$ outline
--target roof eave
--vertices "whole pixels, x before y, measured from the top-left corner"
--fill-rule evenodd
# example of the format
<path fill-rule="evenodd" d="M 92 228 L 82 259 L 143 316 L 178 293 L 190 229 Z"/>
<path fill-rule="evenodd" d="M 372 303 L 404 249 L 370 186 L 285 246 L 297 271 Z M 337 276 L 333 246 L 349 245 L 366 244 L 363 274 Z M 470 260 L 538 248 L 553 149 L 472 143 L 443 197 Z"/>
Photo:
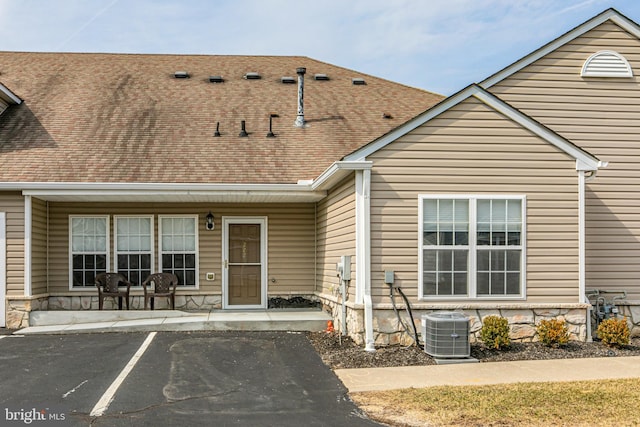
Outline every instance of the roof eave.
<path fill-rule="evenodd" d="M 218 184 L 160 183 L 0 183 L 0 190 L 8 190 L 21 191 L 23 195 L 30 196 L 49 201 L 68 202 L 175 202 L 186 203 L 190 202 L 229 203 L 272 203 L 317 202 L 326 196 L 326 192 L 314 189 L 308 184 Z"/>
<path fill-rule="evenodd" d="M 344 179 L 355 170 L 362 170 L 371 169 L 373 163 L 369 161 L 357 160 L 351 160 L 349 161 L 339 161 L 335 162 L 313 181 L 311 185 L 312 189 L 317 190 L 328 190 Z"/>
<path fill-rule="evenodd" d="M 1 83 L 0 84 L 0 99 L 2 99 L 6 102 L 10 104 L 14 104 L 17 105 L 22 103 L 22 99 L 20 98 L 16 95 L 14 93 Z"/>

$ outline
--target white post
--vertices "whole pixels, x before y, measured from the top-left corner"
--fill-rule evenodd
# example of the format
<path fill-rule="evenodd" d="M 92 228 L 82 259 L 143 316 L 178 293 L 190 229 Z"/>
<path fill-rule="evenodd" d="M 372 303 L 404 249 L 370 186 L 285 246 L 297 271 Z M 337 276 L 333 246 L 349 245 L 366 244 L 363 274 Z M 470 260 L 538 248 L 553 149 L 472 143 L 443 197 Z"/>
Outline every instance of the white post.
<path fill-rule="evenodd" d="M 0 327 L 6 327 L 6 212 L 0 212 Z"/>
<path fill-rule="evenodd" d="M 25 196 L 24 211 L 24 296 L 28 297 L 32 296 L 32 265 L 31 267 L 32 259 L 32 200 L 30 195 Z"/>

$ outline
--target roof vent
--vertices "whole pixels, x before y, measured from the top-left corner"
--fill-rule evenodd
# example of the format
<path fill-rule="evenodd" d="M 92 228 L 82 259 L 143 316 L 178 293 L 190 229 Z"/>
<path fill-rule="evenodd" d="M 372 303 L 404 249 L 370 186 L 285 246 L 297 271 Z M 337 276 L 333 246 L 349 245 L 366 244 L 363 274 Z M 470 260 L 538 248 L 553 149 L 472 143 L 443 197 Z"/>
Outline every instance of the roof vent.
<path fill-rule="evenodd" d="M 583 65 L 581 72 L 581 76 L 586 77 L 633 77 L 633 72 L 631 66 L 625 57 L 614 51 L 604 50 L 595 53 L 588 58 Z"/>
<path fill-rule="evenodd" d="M 190 76 L 188 72 L 186 71 L 176 71 L 174 74 L 174 78 L 189 78 Z"/>
<path fill-rule="evenodd" d="M 239 137 L 248 137 L 248 134 L 246 130 L 245 120 L 242 120 L 241 123 L 241 130 L 239 134 Z"/>
<path fill-rule="evenodd" d="M 249 72 L 244 75 L 245 80 L 246 79 L 261 79 L 261 75 L 259 73 L 255 72 Z"/>
<path fill-rule="evenodd" d="M 352 80 L 352 84 L 355 85 L 366 85 L 366 81 L 362 78 L 353 78 Z"/>
<path fill-rule="evenodd" d="M 209 82 L 214 83 L 222 83 L 224 82 L 224 78 L 221 76 L 209 76 Z"/>
<path fill-rule="evenodd" d="M 314 77 L 315 80 L 319 80 L 324 81 L 330 80 L 327 74 L 315 74 Z"/>
<path fill-rule="evenodd" d="M 296 81 L 294 77 L 288 76 L 283 76 L 281 79 L 281 83 L 286 84 L 294 84 Z"/>

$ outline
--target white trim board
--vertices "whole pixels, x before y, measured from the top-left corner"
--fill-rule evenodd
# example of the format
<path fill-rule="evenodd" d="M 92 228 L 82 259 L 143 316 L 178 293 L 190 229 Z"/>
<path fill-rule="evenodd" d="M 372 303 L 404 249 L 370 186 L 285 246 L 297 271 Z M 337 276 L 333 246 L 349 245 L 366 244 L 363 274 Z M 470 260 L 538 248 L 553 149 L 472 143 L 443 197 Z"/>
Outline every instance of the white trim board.
<path fill-rule="evenodd" d="M 0 212 L 0 327 L 6 327 L 6 257 L 6 212 Z"/>

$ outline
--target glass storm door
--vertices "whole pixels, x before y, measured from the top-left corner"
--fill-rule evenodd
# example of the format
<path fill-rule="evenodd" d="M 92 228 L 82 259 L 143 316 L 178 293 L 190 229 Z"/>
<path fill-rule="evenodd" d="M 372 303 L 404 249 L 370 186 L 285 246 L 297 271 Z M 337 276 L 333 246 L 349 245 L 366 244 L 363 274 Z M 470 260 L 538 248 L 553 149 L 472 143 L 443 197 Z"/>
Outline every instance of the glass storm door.
<path fill-rule="evenodd" d="M 264 257 L 265 245 L 264 238 L 265 226 L 264 219 L 255 218 L 237 219 L 231 218 L 225 221 L 225 279 L 226 284 L 225 303 L 225 308 L 265 308 L 265 299 L 266 288 Z"/>

